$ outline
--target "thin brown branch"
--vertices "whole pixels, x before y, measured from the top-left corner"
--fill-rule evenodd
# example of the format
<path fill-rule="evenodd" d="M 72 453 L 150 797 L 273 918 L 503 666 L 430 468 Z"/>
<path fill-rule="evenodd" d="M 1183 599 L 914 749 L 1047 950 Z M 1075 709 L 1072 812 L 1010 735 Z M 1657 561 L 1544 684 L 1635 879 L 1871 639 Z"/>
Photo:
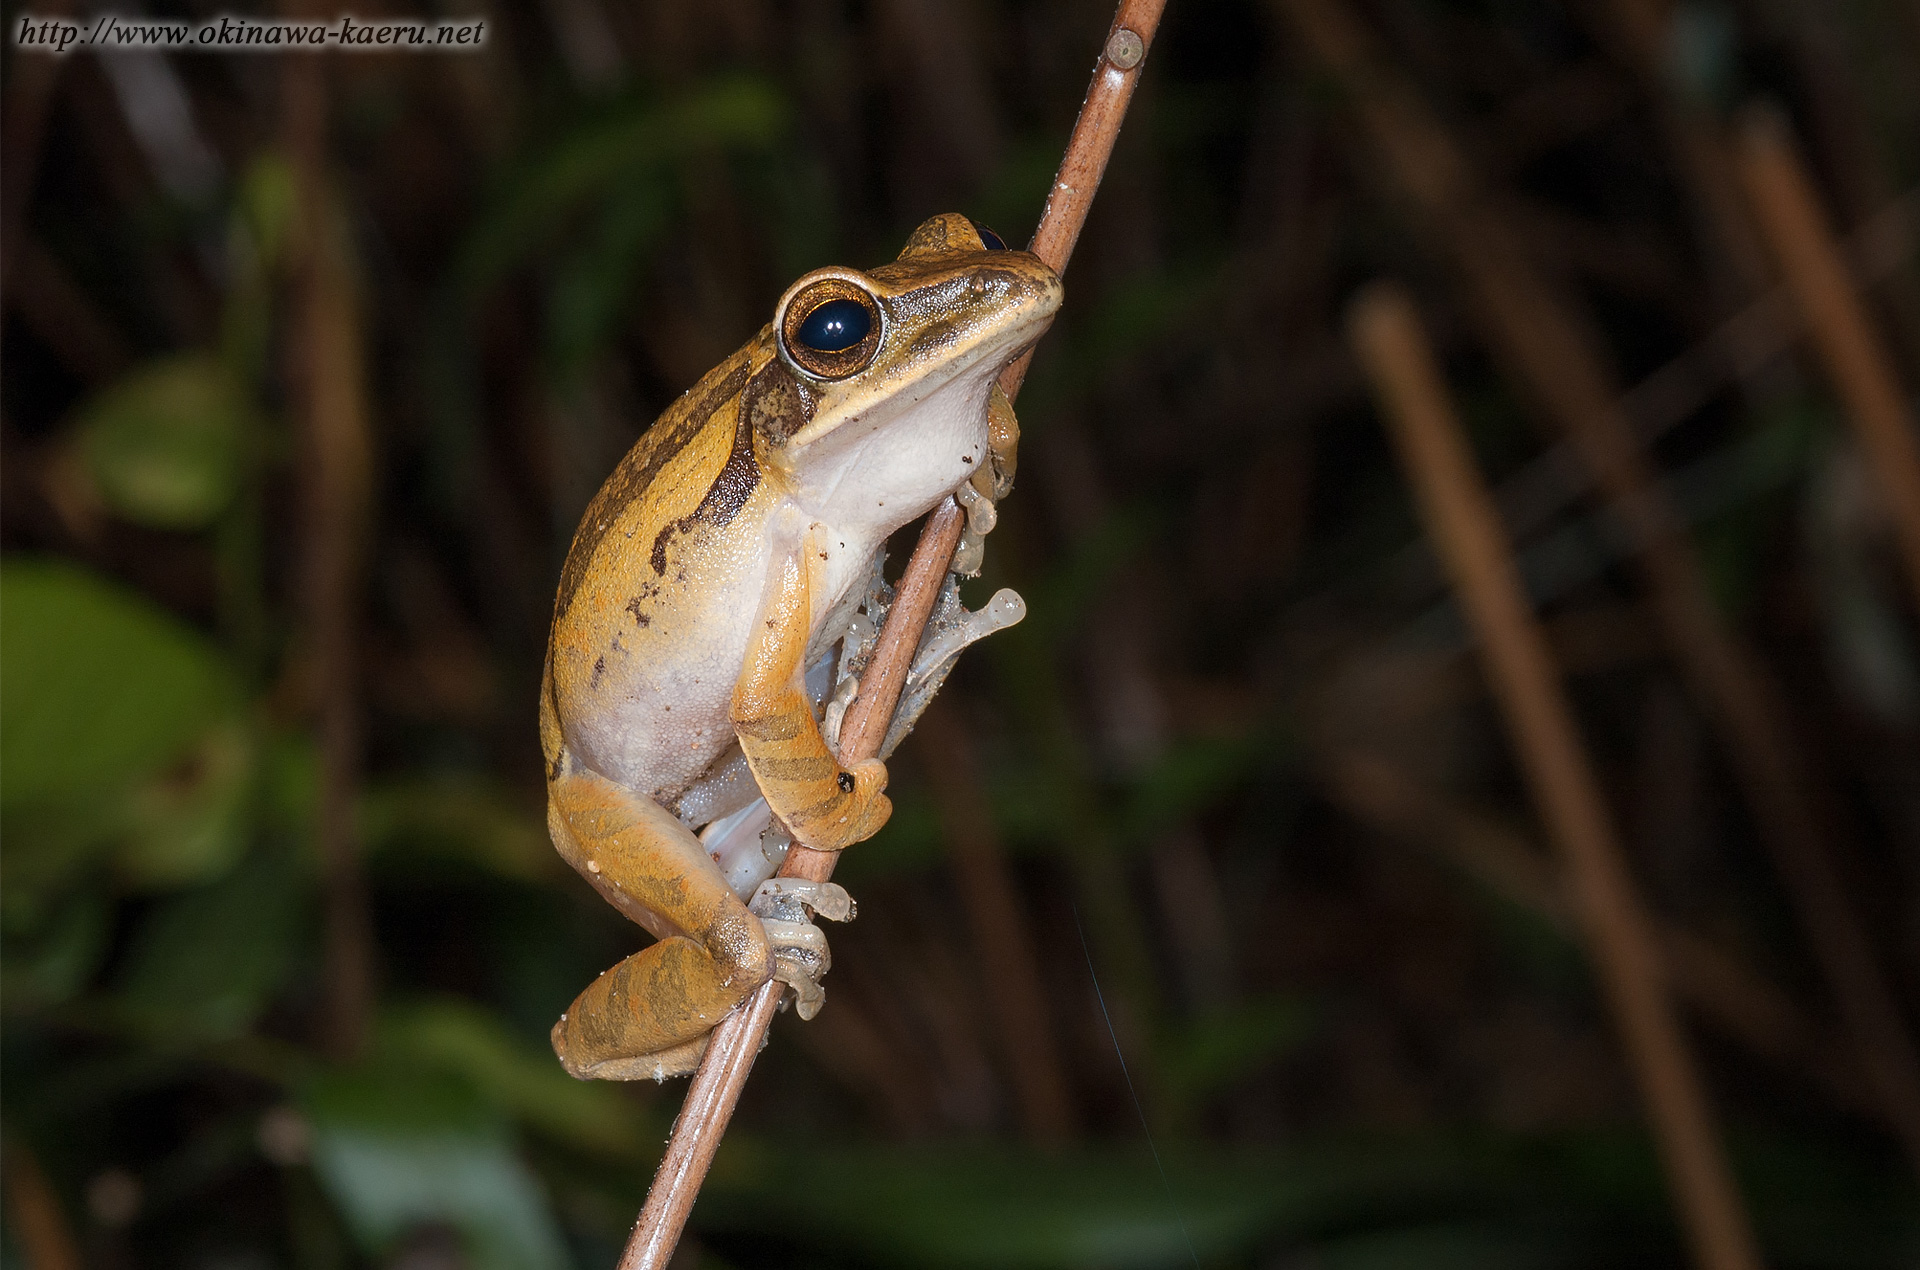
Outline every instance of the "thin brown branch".
<path fill-rule="evenodd" d="M 692 1079 L 666 1151 L 618 1270 L 659 1270 L 668 1264 L 779 1003 L 785 985 L 771 980 L 713 1029 L 706 1055 Z M 964 525 L 964 514 L 950 497 L 934 510 L 899 585 L 876 651 L 863 677 L 863 691 L 849 707 L 841 728 L 841 761 L 854 762 L 877 756 L 915 651 Z M 816 851 L 794 844 L 780 871 L 780 876 L 828 881 L 838 854 Z"/>
<path fill-rule="evenodd" d="M 769 1026 L 782 988 L 770 981 L 715 1028 L 618 1270 L 663 1270 L 671 1256 Z M 1057 272 L 1063 273 L 1112 151 L 1131 96 L 1166 0 L 1122 0 L 1030 249 Z M 930 516 L 903 577 L 858 695 L 843 720 L 840 739 L 843 762 L 877 755 L 935 598 L 958 543 L 963 516 L 950 498 Z M 780 873 L 825 881 L 837 857 L 794 845 Z M 1030 350 L 1003 372 L 1000 383 L 1010 400 L 1017 396 L 1032 354 Z"/>
<path fill-rule="evenodd" d="M 1539 624 L 1530 610 L 1514 558 L 1504 541 L 1490 491 L 1475 465 L 1410 297 L 1399 287 L 1377 283 L 1356 302 L 1351 321 L 1356 351 L 1373 379 L 1404 467 L 1486 657 L 1487 669 L 1534 797 L 1565 867 L 1581 927 L 1648 1108 L 1681 1216 L 1700 1264 L 1713 1270 L 1752 1270 L 1760 1264 L 1758 1250 L 1662 973 L 1654 925 L 1636 890 Z"/>
<path fill-rule="evenodd" d="M 1464 150 L 1407 79 L 1383 57 L 1369 33 L 1338 0 L 1284 0 L 1282 8 L 1316 55 L 1345 87 L 1391 182 L 1421 216 L 1463 277 L 1489 344 L 1550 420 L 1560 427 L 1632 542 L 1658 618 L 1702 708 L 1720 733 L 1755 820 L 1875 1091 L 1916 1169 L 1920 1169 L 1920 1059 L 1892 991 L 1827 853 L 1833 830 L 1825 803 L 1819 801 L 1780 693 L 1755 654 L 1719 614 L 1685 526 L 1634 435 L 1599 337 L 1530 261 L 1523 243 L 1466 163 Z"/>
<path fill-rule="evenodd" d="M 1405 841 L 1441 858 L 1486 890 L 1575 936 L 1577 925 L 1564 884 L 1553 863 L 1534 842 L 1486 815 L 1456 804 L 1389 759 L 1367 750 L 1352 747 L 1329 754 L 1322 762 L 1323 781 L 1333 799 L 1355 819 L 1385 837 Z M 1837 1106 L 1868 1116 L 1879 1116 L 1879 1107 L 1863 1095 L 1857 1070 L 1832 1052 L 1821 1025 L 1808 1016 L 1779 988 L 1723 947 L 1692 930 L 1655 917 L 1660 951 L 1675 991 L 1706 1021 L 1757 1056 L 1816 1082 Z"/>
<path fill-rule="evenodd" d="M 1914 415 L 1885 344 L 1872 321 L 1782 119 L 1767 110 L 1750 113 L 1741 131 L 1740 159 L 1749 194 L 1809 338 L 1825 364 L 1890 514 L 1916 602 L 1920 602 L 1920 445 Z"/>
<path fill-rule="evenodd" d="M 1676 90 L 1671 65 L 1671 5 L 1662 0 L 1606 0 L 1600 8 L 1621 51 L 1650 97 L 1673 165 L 1689 197 L 1698 236 L 1706 250 L 1710 276 L 1723 312 L 1765 291 L 1767 276 L 1758 237 L 1742 203 L 1723 131 L 1709 107 Z"/>
<path fill-rule="evenodd" d="M 16 280 L 28 206 L 35 185 L 48 110 L 60 74 L 68 59 L 16 48 L 8 59 L 4 105 L 0 112 L 0 285 L 10 299 Z M 66 17 L 74 8 L 73 0 L 55 0 L 37 10 L 36 17 Z"/>
<path fill-rule="evenodd" d="M 370 499 L 370 442 L 357 279 L 346 225 L 331 184 L 327 159 L 327 93 L 322 59 L 290 58 L 283 68 L 284 133 L 303 210 L 297 244 L 290 365 L 306 475 L 305 586 L 319 715 L 321 771 L 317 832 L 323 867 L 323 1048 L 335 1057 L 352 1058 L 363 1046 L 373 1005 L 373 935 L 361 867 L 356 819 L 362 728 L 359 704 L 359 600 Z"/>
<path fill-rule="evenodd" d="M 9 1137 L 4 1150 L 5 1209 L 10 1233 L 31 1270 L 82 1270 L 83 1262 L 79 1245 L 57 1195 L 32 1152 L 22 1143 Z"/>

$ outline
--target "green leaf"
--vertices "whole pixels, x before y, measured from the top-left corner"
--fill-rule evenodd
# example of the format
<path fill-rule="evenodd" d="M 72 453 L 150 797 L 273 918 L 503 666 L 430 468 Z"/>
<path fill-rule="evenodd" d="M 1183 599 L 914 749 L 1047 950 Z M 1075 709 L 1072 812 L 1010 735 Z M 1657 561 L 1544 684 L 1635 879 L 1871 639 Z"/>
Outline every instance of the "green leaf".
<path fill-rule="evenodd" d="M 1255 1001 L 1230 1009 L 1203 1015 L 1162 1040 L 1160 1057 L 1163 1074 L 1190 1095 L 1202 1095 L 1229 1085 L 1288 1052 L 1313 1035 L 1314 1021 L 1310 1006 L 1295 997 L 1275 997 Z"/>
<path fill-rule="evenodd" d="M 97 891 L 83 891 L 70 897 L 37 931 L 22 932 L 23 938 L 14 938 L 15 931 L 10 930 L 4 957 L 0 957 L 0 980 L 8 1006 L 13 1009 L 66 1002 L 80 992 L 97 971 L 106 954 L 110 929 L 110 907 L 105 897 Z"/>
<path fill-rule="evenodd" d="M 122 880 L 141 888 L 170 887 L 211 880 L 225 873 L 242 855 L 249 840 L 249 795 L 253 788 L 254 753 L 249 732 L 235 721 L 210 729 L 181 761 L 136 788 L 129 801 L 130 825 L 112 858 Z"/>
<path fill-rule="evenodd" d="M 1216 802 L 1265 767 L 1285 758 L 1292 748 L 1287 737 L 1276 726 L 1256 727 L 1242 735 L 1186 737 L 1167 747 L 1137 778 L 1118 826 L 1125 837 L 1135 843 L 1146 843 Z"/>
<path fill-rule="evenodd" d="M 382 1256 L 422 1224 L 443 1224 L 458 1232 L 474 1270 L 562 1270 L 570 1264 L 541 1187 L 514 1152 L 507 1128 L 468 1084 L 443 1075 L 388 1061 L 328 1074 L 313 1081 L 302 1100 L 314 1132 L 312 1155 L 315 1171 L 367 1253 Z"/>
<path fill-rule="evenodd" d="M 240 184 L 235 209 L 237 219 L 249 233 L 260 265 L 270 267 L 281 259 L 294 225 L 298 209 L 297 181 L 292 163 L 283 156 L 271 155 L 256 160 L 248 168 Z"/>
<path fill-rule="evenodd" d="M 262 852 L 220 882 L 164 900 L 147 916 L 136 933 L 122 982 L 122 1001 L 137 1023 L 170 1033 L 187 1032 L 200 1037 L 223 1037 L 244 1033 L 279 988 L 293 965 L 305 927 L 305 877 L 287 856 Z"/>
<path fill-rule="evenodd" d="M 486 289 L 534 249 L 550 241 L 564 229 L 572 213 L 590 199 L 622 182 L 630 184 L 663 162 L 716 149 L 769 146 L 785 127 L 786 106 L 777 92 L 763 81 L 745 77 L 725 78 L 668 103 L 636 102 L 573 133 L 514 178 L 467 240 L 457 273 L 468 296 Z"/>
<path fill-rule="evenodd" d="M 83 407 L 78 426 L 80 453 L 105 502 L 118 514 L 135 523 L 161 529 L 190 530 L 207 527 L 230 505 L 240 486 L 250 409 L 246 393 L 219 359 L 207 354 L 193 354 L 158 362 L 134 371 Z"/>
<path fill-rule="evenodd" d="M 437 1070 L 461 1077 L 497 1107 L 555 1138 L 599 1153 L 632 1159 L 649 1147 L 656 1128 L 615 1084 L 579 1081 L 567 1075 L 548 1046 L 531 1046 L 512 1034 L 491 1013 L 464 1001 L 444 999 L 389 1010 L 382 1020 L 380 1039 L 382 1055 L 424 1070 Z"/>
<path fill-rule="evenodd" d="M 0 803 L 13 805 L 99 798 L 153 773 L 179 755 L 230 709 L 237 697 L 229 668 L 206 639 L 132 592 L 77 567 L 53 561 L 14 558 L 0 564 L 0 650 L 4 650 L 4 676 L 0 676 Z"/>
<path fill-rule="evenodd" d="M 603 209 L 596 232 L 587 236 L 557 272 L 550 294 L 547 341 L 556 379 L 563 384 L 576 380 L 597 351 L 611 335 L 633 290 L 644 255 L 666 235 L 674 209 L 667 189 L 659 182 L 640 181 L 616 192 Z"/>
<path fill-rule="evenodd" d="M 522 882 L 549 879 L 564 871 L 539 811 L 494 784 L 473 777 L 443 775 L 383 783 L 369 790 L 362 802 L 362 831 L 369 853 L 417 852 L 461 860 L 504 878 Z"/>

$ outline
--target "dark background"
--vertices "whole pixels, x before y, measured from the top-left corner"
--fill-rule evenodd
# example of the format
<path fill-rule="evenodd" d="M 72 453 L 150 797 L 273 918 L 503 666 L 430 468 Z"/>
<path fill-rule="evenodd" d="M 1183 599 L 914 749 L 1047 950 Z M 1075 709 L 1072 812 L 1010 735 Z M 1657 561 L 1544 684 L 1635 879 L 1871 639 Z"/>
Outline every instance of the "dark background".
<path fill-rule="evenodd" d="M 1797 344 L 1729 157 L 1755 102 L 1786 119 L 1833 224 L 1857 245 L 1876 327 L 1909 386 L 1920 367 L 1920 284 L 1908 251 L 1920 151 L 1920 13 L 1909 0 L 1688 0 L 1635 27 L 1627 0 L 1347 3 L 1388 75 L 1335 74 L 1309 41 L 1310 6 L 1174 0 L 1024 395 L 1021 475 L 970 601 L 1014 585 L 1033 616 L 969 654 L 928 721 L 891 762 L 894 821 L 842 864 L 862 915 L 841 930 L 822 1016 L 778 1019 L 677 1264 L 1373 1267 L 1679 1265 L 1687 1260 L 1632 1080 L 1567 917 L 1542 825 L 1343 332 L 1351 293 L 1383 275 L 1414 288 L 1487 475 L 1497 484 L 1559 449 L 1556 422 L 1475 300 L 1461 245 L 1481 233 L 1579 320 L 1622 392 L 1660 371 L 1683 390 L 1649 456 L 1685 519 L 1709 598 L 1779 699 L 1855 929 L 1908 1014 L 1920 965 L 1920 661 L 1891 522 L 1819 360 Z M 816 265 L 881 263 L 927 214 L 959 209 L 1018 243 L 1030 233 L 1111 14 L 1098 3 L 498 0 L 478 55 L 39 57 L 8 48 L 5 80 L 0 672 L 6 1267 L 609 1267 L 641 1196 L 683 1086 L 574 1084 L 551 1058 L 545 1032 L 576 992 L 644 939 L 564 868 L 546 841 L 533 704 L 557 567 L 585 501 L 652 416 L 763 323 L 785 284 Z M 1913 1175 L 1770 855 L 1726 729 L 1693 689 L 1624 541 L 1579 479 L 1520 531 L 1533 590 L 1636 876 L 1663 928 L 1706 950 L 1681 992 L 1689 1033 L 1770 1265 L 1859 1268 L 1920 1262 Z M 1410 199 L 1364 110 L 1388 99 L 1427 113 L 1476 183 L 1466 214 Z M 1741 313 L 1781 334 L 1744 360 L 1714 335 Z"/>

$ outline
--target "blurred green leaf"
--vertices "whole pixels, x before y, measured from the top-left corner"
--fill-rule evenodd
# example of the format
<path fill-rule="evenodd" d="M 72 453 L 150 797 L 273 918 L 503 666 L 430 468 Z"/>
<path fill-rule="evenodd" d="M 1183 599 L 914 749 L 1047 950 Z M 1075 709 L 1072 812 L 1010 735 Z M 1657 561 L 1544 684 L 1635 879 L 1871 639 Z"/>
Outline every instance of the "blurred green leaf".
<path fill-rule="evenodd" d="M 377 1062 L 351 1070 L 331 1072 L 312 1081 L 301 1101 L 314 1130 L 313 1167 L 365 1251 L 376 1256 L 389 1252 L 411 1231 L 426 1223 L 444 1224 L 459 1233 L 474 1270 L 564 1270 L 570 1263 L 541 1188 L 514 1151 L 506 1126 L 469 1084 L 445 1075 L 391 1062 Z"/>
<path fill-rule="evenodd" d="M 121 999 L 135 1023 L 169 1033 L 211 1038 L 235 1035 L 245 1031 L 287 977 L 304 934 L 307 900 L 305 875 L 285 853 L 261 851 L 222 881 L 163 900 L 146 916 L 135 935 L 121 982 Z"/>
<path fill-rule="evenodd" d="M 1279 728 L 1262 727 L 1237 736 L 1209 736 L 1184 738 L 1169 746 L 1138 775 L 1118 825 L 1122 835 L 1134 843 L 1146 843 L 1219 801 L 1226 793 L 1287 756 L 1292 747 Z"/>
<path fill-rule="evenodd" d="M 106 954 L 111 907 L 99 891 L 81 891 L 71 897 L 35 931 L 24 932 L 27 937 L 16 938 L 10 929 L 4 957 L 0 957 L 0 985 L 10 1009 L 63 1003 L 77 994 L 98 969 Z"/>
<path fill-rule="evenodd" d="M 224 873 L 241 857 L 248 843 L 248 811 L 254 765 L 251 735 L 236 721 L 210 729 L 182 760 L 137 787 L 130 798 L 128 831 L 114 853 L 115 867 L 124 880 L 141 887 L 166 887 L 210 880 Z"/>
<path fill-rule="evenodd" d="M 1557 1240 L 1491 1223 L 1448 1223 L 1381 1232 L 1374 1231 L 1319 1243 L 1313 1248 L 1313 1264 L 1326 1270 L 1568 1270 L 1581 1265 L 1601 1266 L 1609 1262 L 1580 1256 L 1564 1237 Z"/>
<path fill-rule="evenodd" d="M 280 260 L 294 225 L 297 208 L 296 178 L 292 162 L 280 155 L 266 155 L 256 160 L 248 167 L 240 184 L 235 211 L 251 238 L 259 264 L 269 268 Z"/>
<path fill-rule="evenodd" d="M 15 558 L 0 564 L 0 650 L 4 650 L 4 676 L 0 676 L 0 822 L 5 832 L 5 907 L 10 929 L 35 923 L 39 907 L 117 842 L 124 842 L 148 879 L 180 880 L 217 871 L 235 852 L 232 770 L 222 762 L 201 762 L 222 744 L 210 736 L 238 701 L 229 666 L 203 637 L 132 592 L 67 563 Z M 173 773 L 167 766 L 189 756 L 195 759 Z"/>
<path fill-rule="evenodd" d="M 1396 1210 L 1474 1193 L 1485 1181 L 1457 1168 L 1450 1176 L 1431 1149 L 1392 1159 L 1378 1152 L 1345 1158 L 1327 1153 L 1245 1152 L 1161 1148 L 1158 1159 L 1142 1147 L 1044 1156 L 1014 1149 L 951 1145 L 945 1149 L 821 1149 L 765 1145 L 731 1153 L 725 1145 L 695 1217 L 710 1227 L 784 1230 L 800 1241 L 855 1250 L 891 1264 L 963 1267 L 1161 1267 L 1241 1257 L 1280 1228 L 1306 1233 L 1350 1217 L 1358 1204 L 1389 1221 Z M 792 1188 L 787 1180 L 799 1176 L 831 1177 L 832 1186 Z"/>
<path fill-rule="evenodd" d="M 370 853 L 420 852 L 463 861 L 515 881 L 536 881 L 559 876 L 564 870 L 539 813 L 492 782 L 459 775 L 436 775 L 376 785 L 362 798 L 361 830 Z"/>
<path fill-rule="evenodd" d="M 0 648 L 4 648 L 4 683 L 0 685 L 0 802 L 15 803 L 97 796 L 151 773 L 180 754 L 232 706 L 236 696 L 229 668 L 205 638 L 136 594 L 73 565 L 47 560 L 11 558 L 0 565 Z"/>
<path fill-rule="evenodd" d="M 1042 1153 L 975 1144 L 934 1147 L 833 1147 L 733 1138 L 723 1145 L 693 1220 L 703 1230 L 761 1232 L 804 1247 L 854 1253 L 888 1265 L 967 1267 L 1160 1267 L 1235 1264 L 1278 1251 L 1311 1265 L 1374 1267 L 1480 1266 L 1595 1267 L 1680 1264 L 1680 1243 L 1653 1144 L 1641 1132 L 1603 1131 L 1540 1136 L 1433 1133 L 1328 1139 L 1282 1148 L 1248 1150 L 1193 1144 Z M 1912 1263 L 1920 1223 L 1911 1186 L 1770 1140 L 1734 1138 L 1735 1158 L 1764 1245 L 1790 1253 L 1771 1264 L 1851 1270 Z M 794 1186 L 797 1177 L 831 1178 L 832 1185 Z"/>
<path fill-rule="evenodd" d="M 506 1030 L 496 1016 L 476 1005 L 449 998 L 390 1009 L 381 1020 L 380 1043 L 383 1056 L 426 1070 L 437 1070 L 463 1078 L 492 1104 L 554 1138 L 607 1155 L 634 1158 L 651 1145 L 659 1126 L 652 1125 L 616 1084 L 578 1081 L 566 1074 L 549 1048 L 531 1046 Z"/>
<path fill-rule="evenodd" d="M 1159 1057 L 1160 1074 L 1192 1098 L 1227 1087 L 1294 1049 L 1314 1033 L 1315 1021 L 1310 1005 L 1296 997 L 1285 996 L 1255 1000 L 1232 1008 L 1206 1013 L 1172 1031 L 1161 1040 Z"/>
<path fill-rule="evenodd" d="M 137 369 L 88 403 L 80 413 L 78 442 L 84 462 L 108 507 L 132 522 L 160 529 L 187 530 L 205 528 L 229 506 L 239 489 L 251 407 L 244 389 L 216 356 L 190 353 Z"/>
<path fill-rule="evenodd" d="M 763 80 L 729 76 L 669 102 L 633 101 L 615 112 L 578 128 L 515 176 L 479 222 L 463 248 L 457 274 L 468 296 L 483 291 L 532 251 L 562 233 L 574 212 L 586 201 L 622 182 L 630 193 L 645 170 L 668 160 L 716 149 L 769 146 L 785 127 L 786 107 L 780 95 Z"/>
<path fill-rule="evenodd" d="M 560 267 L 551 288 L 547 328 L 548 351 L 555 375 L 562 383 L 575 379 L 616 330 L 645 254 L 663 238 L 671 222 L 673 202 L 661 183 L 640 181 L 615 191 L 602 210 L 595 233 L 586 236 Z"/>

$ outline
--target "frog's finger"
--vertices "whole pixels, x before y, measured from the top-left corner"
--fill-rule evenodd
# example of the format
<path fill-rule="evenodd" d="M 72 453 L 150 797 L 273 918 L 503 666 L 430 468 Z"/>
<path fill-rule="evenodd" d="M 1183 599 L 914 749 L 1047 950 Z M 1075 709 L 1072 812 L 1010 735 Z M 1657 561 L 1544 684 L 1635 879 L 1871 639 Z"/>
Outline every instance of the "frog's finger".
<path fill-rule="evenodd" d="M 857 905 L 845 888 L 833 882 L 817 882 L 801 878 L 774 877 L 760 884 L 749 904 L 750 911 L 761 917 L 793 921 L 805 920 L 807 910 L 820 917 L 839 922 L 851 921 L 857 915 Z"/>

